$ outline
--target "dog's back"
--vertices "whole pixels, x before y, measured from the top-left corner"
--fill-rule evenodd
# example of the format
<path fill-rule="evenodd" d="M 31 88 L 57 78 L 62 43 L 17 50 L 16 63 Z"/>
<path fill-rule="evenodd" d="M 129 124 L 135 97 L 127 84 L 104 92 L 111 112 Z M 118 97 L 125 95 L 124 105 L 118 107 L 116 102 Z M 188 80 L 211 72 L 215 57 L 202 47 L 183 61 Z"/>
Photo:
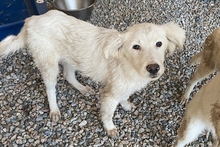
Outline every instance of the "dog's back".
<path fill-rule="evenodd" d="M 64 32 L 68 31 L 66 30 L 62 29 L 59 29 L 59 23 L 57 23 L 57 20 L 62 21 L 64 20 L 65 15 L 57 11 L 48 11 L 50 12 L 44 14 L 40 16 L 34 16 L 30 17 L 25 20 L 25 23 L 21 31 L 17 36 L 13 35 L 10 35 L 0 42 L 0 56 L 4 55 L 5 56 L 6 56 L 26 46 L 28 47 L 32 45 L 33 46 L 38 47 L 38 43 L 36 46 L 35 43 L 36 43 L 42 42 L 39 44 L 44 45 L 44 41 L 48 41 L 44 38 L 48 38 L 50 41 L 55 42 L 53 38 L 58 34 L 59 34 L 60 38 L 64 38 Z M 65 19 L 65 24 L 68 25 L 70 24 L 70 21 L 66 21 L 69 19 Z M 56 19 L 54 19 L 54 16 L 56 16 Z M 61 31 L 65 31 L 63 32 L 61 34 Z M 46 43 L 49 44 L 49 43 L 50 42 Z"/>
<path fill-rule="evenodd" d="M 108 45 L 110 50 L 116 47 L 121 43 L 118 31 L 97 27 L 89 23 L 80 20 L 56 10 L 51 10 L 44 14 L 39 16 L 34 16 L 27 18 L 21 32 L 16 36 L 11 35 L 4 39 L 0 44 L 0 56 L 4 55 L 6 56 L 26 46 L 31 52 L 34 59 L 37 67 L 41 66 L 39 62 L 45 57 L 55 59 L 59 62 L 65 61 L 84 73 L 84 75 L 90 77 L 96 81 L 104 82 L 108 73 L 109 66 L 108 68 L 107 62 L 104 56 L 104 49 L 108 49 Z"/>

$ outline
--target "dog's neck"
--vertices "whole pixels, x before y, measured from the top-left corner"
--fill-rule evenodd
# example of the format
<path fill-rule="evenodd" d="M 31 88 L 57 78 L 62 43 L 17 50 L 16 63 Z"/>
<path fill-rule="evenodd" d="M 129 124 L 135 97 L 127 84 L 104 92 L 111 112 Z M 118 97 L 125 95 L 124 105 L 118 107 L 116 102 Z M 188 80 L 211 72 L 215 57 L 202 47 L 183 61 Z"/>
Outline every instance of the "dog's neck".
<path fill-rule="evenodd" d="M 116 66 L 117 66 L 117 68 L 113 67 L 111 68 L 112 76 L 112 80 L 116 82 L 114 83 L 120 83 L 118 84 L 125 87 L 125 89 L 131 89 L 128 91 L 132 91 L 132 93 L 136 91 L 138 91 L 145 87 L 146 87 L 149 82 L 149 80 L 145 78 L 138 74 L 138 72 L 133 68 L 132 64 L 128 63 L 128 61 L 124 60 L 123 61 L 119 60 L 114 60 L 115 63 L 111 65 Z M 132 89 L 134 90 L 131 90 Z"/>

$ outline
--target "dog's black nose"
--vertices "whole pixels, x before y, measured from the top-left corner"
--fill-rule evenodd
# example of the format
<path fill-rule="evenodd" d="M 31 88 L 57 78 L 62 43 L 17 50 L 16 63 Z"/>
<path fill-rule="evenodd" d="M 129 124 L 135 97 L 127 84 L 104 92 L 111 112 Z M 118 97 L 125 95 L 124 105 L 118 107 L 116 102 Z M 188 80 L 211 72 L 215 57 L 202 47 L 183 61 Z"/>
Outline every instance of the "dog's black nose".
<path fill-rule="evenodd" d="M 160 66 L 157 64 L 149 64 L 149 66 L 148 64 L 146 68 L 148 72 L 152 74 L 156 74 L 160 69 Z"/>

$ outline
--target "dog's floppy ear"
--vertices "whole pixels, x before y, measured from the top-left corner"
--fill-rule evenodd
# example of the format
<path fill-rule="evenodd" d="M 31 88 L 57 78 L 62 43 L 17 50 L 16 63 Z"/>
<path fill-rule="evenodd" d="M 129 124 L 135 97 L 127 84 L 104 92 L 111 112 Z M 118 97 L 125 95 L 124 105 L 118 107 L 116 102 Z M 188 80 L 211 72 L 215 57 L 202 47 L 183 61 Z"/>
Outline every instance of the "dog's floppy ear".
<path fill-rule="evenodd" d="M 184 48 L 183 47 L 183 45 L 185 41 L 185 30 L 184 30 L 178 25 L 173 22 L 171 22 L 163 25 L 162 26 L 164 29 L 166 33 L 166 36 L 168 40 L 168 49 L 167 47 L 170 56 L 171 55 L 174 53 L 174 52 L 177 46 L 179 50 L 180 49 Z"/>
<path fill-rule="evenodd" d="M 113 58 L 118 56 L 119 50 L 123 44 L 123 39 L 122 34 L 118 33 L 120 32 L 115 32 L 110 34 L 108 35 L 110 36 L 108 36 L 104 46 L 104 55 L 106 59 Z"/>

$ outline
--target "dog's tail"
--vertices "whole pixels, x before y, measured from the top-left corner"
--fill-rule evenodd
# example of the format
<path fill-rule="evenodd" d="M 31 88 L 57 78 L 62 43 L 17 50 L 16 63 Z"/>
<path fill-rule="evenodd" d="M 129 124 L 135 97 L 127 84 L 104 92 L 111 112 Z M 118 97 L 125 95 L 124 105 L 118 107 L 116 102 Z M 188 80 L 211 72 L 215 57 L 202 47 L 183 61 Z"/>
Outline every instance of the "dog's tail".
<path fill-rule="evenodd" d="M 203 51 L 200 52 L 192 57 L 190 61 L 190 65 L 196 64 L 200 63 L 200 62 L 202 59 L 203 55 Z"/>
<path fill-rule="evenodd" d="M 16 36 L 12 35 L 9 36 L 4 39 L 0 42 L 0 56 L 9 56 L 7 55 L 12 54 L 19 50 L 19 49 L 24 48 L 26 43 L 25 44 L 25 39 L 26 33 L 25 29 L 22 28 L 21 32 Z"/>

